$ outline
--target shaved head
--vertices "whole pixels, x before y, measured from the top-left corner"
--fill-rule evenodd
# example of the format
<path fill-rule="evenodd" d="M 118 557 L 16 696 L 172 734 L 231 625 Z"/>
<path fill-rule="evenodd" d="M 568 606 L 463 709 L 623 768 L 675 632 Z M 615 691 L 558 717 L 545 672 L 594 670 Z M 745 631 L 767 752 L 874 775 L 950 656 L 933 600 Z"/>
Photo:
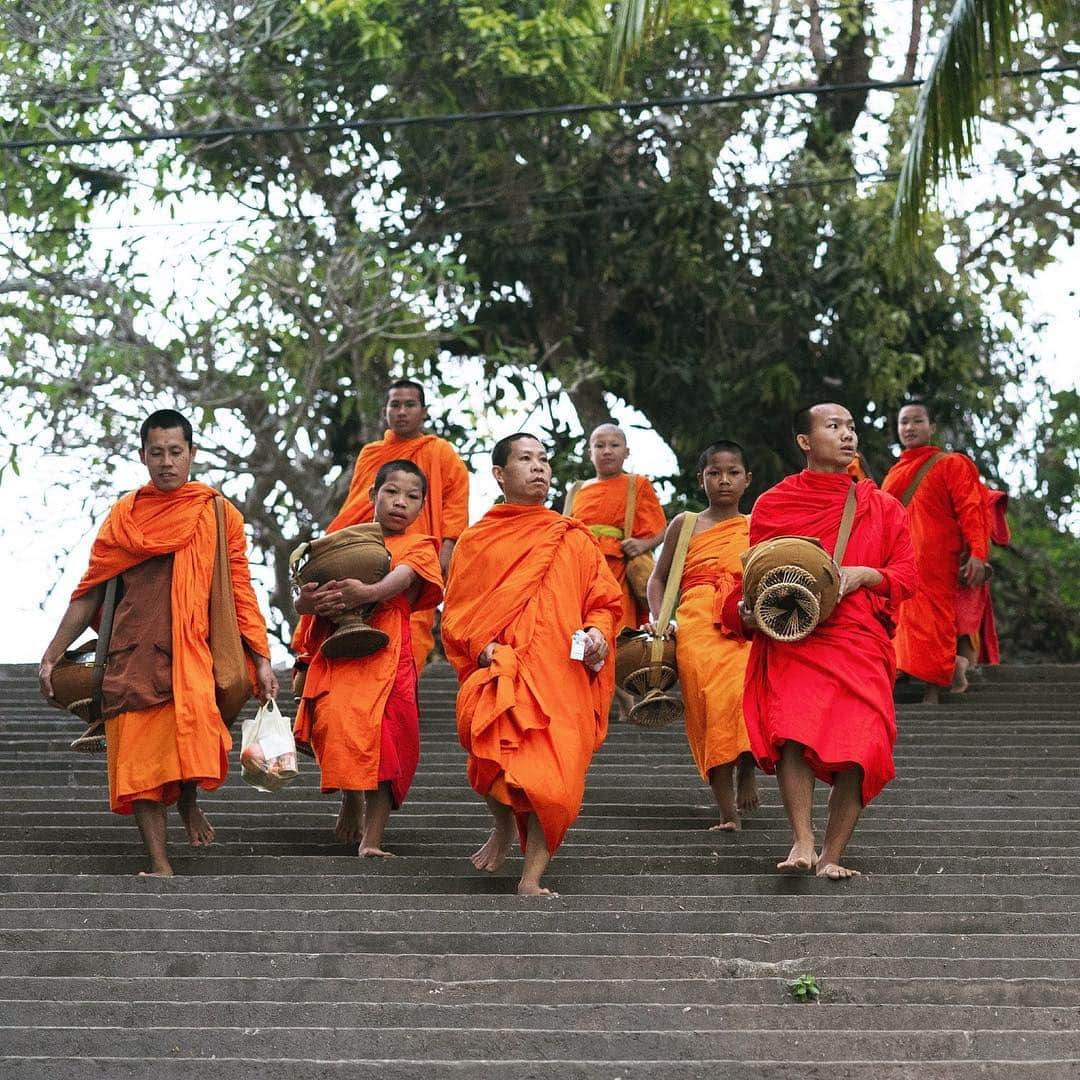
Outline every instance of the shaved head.
<path fill-rule="evenodd" d="M 605 422 L 594 428 L 590 435 L 590 444 L 599 437 L 604 436 L 612 436 L 621 439 L 624 445 L 627 441 L 625 433 L 615 422 Z"/>

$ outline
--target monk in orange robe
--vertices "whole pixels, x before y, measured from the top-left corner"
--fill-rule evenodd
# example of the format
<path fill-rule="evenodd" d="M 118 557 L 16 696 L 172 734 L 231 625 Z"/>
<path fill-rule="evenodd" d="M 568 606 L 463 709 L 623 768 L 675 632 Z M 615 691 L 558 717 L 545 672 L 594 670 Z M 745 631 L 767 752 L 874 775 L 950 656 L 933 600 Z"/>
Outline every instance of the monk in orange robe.
<path fill-rule="evenodd" d="M 420 741 L 416 667 L 410 641 L 410 614 L 435 607 L 443 597 L 436 539 L 406 532 L 420 514 L 426 494 L 426 477 L 416 464 L 404 459 L 385 463 L 380 469 L 368 495 L 392 559 L 389 574 L 372 586 L 355 579 L 304 585 L 296 601 L 297 611 L 303 616 L 294 641 L 307 671 L 294 729 L 298 741 L 312 745 L 320 768 L 322 793 L 344 792 L 335 833 L 342 842 L 359 845 L 359 856 L 388 857 L 381 843 L 390 812 L 402 805 L 417 769 Z M 327 659 L 319 647 L 335 628 L 330 616 L 377 603 L 369 624 L 390 638 L 385 648 L 365 657 Z"/>
<path fill-rule="evenodd" d="M 385 410 L 387 429 L 382 440 L 365 445 L 358 456 L 348 494 L 341 510 L 326 531 L 372 521 L 375 513 L 369 495 L 377 471 L 389 461 L 399 459 L 412 460 L 424 472 L 428 486 L 428 494 L 420 515 L 408 531 L 414 534 L 435 537 L 440 544 L 440 565 L 445 579 L 456 540 L 468 523 L 469 479 L 465 464 L 447 441 L 421 430 L 428 416 L 423 386 L 408 380 L 398 380 L 390 385 Z M 412 646 L 418 672 L 422 670 L 434 646 L 434 609 L 428 608 L 414 612 L 411 621 Z"/>
<path fill-rule="evenodd" d="M 704 449 L 698 461 L 698 481 L 708 500 L 708 509 L 697 515 L 682 574 L 680 602 L 675 616 L 677 669 L 684 707 L 684 721 L 691 752 L 703 780 L 711 786 L 721 816 L 713 830 L 734 831 L 741 828 L 740 816 L 757 808 L 759 801 L 754 765 L 742 710 L 743 687 L 749 644 L 741 633 L 733 634 L 722 625 L 722 608 L 742 577 L 741 553 L 748 548 L 748 519 L 739 512 L 739 502 L 752 480 L 741 445 L 721 440 Z M 663 548 L 648 586 L 653 620 L 659 613 L 684 515 L 679 514 L 669 526 Z"/>
<path fill-rule="evenodd" d="M 731 630 L 743 627 L 754 636 L 746 674 L 743 706 L 751 748 L 758 763 L 767 773 L 775 770 L 793 841 L 789 854 L 776 866 L 784 874 L 811 872 L 835 881 L 858 875 L 841 861 L 862 809 L 895 774 L 892 753 L 896 733 L 893 691 L 895 659 L 890 639 L 899 606 L 914 592 L 918 571 L 901 505 L 866 480 L 854 484 L 856 506 L 853 525 L 840 570 L 840 598 L 833 612 L 806 637 L 796 641 L 777 641 L 757 631 L 754 616 L 741 599 L 741 584 L 725 604 L 722 620 Z M 846 470 L 858 446 L 854 420 L 845 406 L 823 402 L 795 414 L 796 443 L 806 456 L 807 469 L 779 483 L 756 500 L 750 519 L 750 545 L 779 536 L 815 536 L 829 553 L 835 552 L 844 507 L 853 483 Z M 832 784 L 823 846 L 817 853 L 812 817 L 815 780 Z"/>
<path fill-rule="evenodd" d="M 958 591 L 956 618 L 956 631 L 958 643 L 958 654 L 968 661 L 967 677 L 976 673 L 982 664 L 996 665 L 1000 663 L 1000 647 L 997 633 L 989 579 L 985 579 L 981 585 L 972 587 L 962 586 Z M 1011 532 L 1006 515 L 1008 496 L 1006 492 L 990 489 L 983 483 L 982 488 L 991 544 L 1004 548 L 1011 542 Z"/>
<path fill-rule="evenodd" d="M 636 629 L 648 619 L 648 609 L 633 596 L 626 575 L 627 561 L 654 550 L 664 538 L 667 521 L 652 484 L 644 476 L 634 475 L 635 505 L 630 537 L 623 535 L 631 476 L 623 469 L 630 454 L 625 434 L 616 424 L 604 423 L 590 434 L 589 447 L 595 478 L 573 487 L 568 495 L 565 512 L 586 524 L 597 538 L 613 575 L 623 590 L 623 612 L 617 631 L 627 626 Z"/>
<path fill-rule="evenodd" d="M 989 541 L 989 524 L 981 485 L 975 465 L 963 454 L 945 453 L 930 443 L 936 429 L 926 403 L 907 404 L 900 410 L 897 423 L 902 455 L 883 480 L 882 490 L 907 503 L 907 518 L 918 562 L 919 586 L 917 593 L 901 610 L 895 645 L 899 670 L 926 683 L 925 703 L 937 703 L 941 687 L 960 694 L 967 689 L 968 660 L 959 654 L 956 630 L 956 606 L 961 586 L 980 587 L 985 580 Z"/>
<path fill-rule="evenodd" d="M 215 833 L 197 804 L 196 789 L 215 790 L 226 778 L 231 738 L 217 707 L 209 636 L 209 599 L 218 542 L 213 488 L 188 480 L 195 451 L 190 423 L 174 410 L 160 410 L 142 424 L 140 459 L 149 471 L 149 483 L 122 498 L 111 510 L 93 545 L 89 565 L 39 666 L 39 680 L 44 697 L 52 699 L 52 671 L 64 652 L 98 616 L 109 580 L 119 575 L 124 590 L 116 605 L 102 693 L 111 809 L 118 814 L 134 814 L 151 866 L 142 876 L 172 877 L 166 840 L 167 807 L 176 803 L 192 846 L 210 845 Z M 266 629 L 251 586 L 242 517 L 226 502 L 227 545 L 239 630 L 254 667 L 257 694 L 262 702 L 276 695 L 278 686 L 270 665 Z"/>
<path fill-rule="evenodd" d="M 605 737 L 614 681 L 612 641 L 621 610 L 621 594 L 592 535 L 578 522 L 546 508 L 552 471 L 544 447 L 531 435 L 519 433 L 500 440 L 493 452 L 493 473 L 506 499 L 460 536 L 448 582 L 443 625 L 443 645 L 462 682 L 457 703 L 458 734 L 468 754 L 468 776 L 473 789 L 485 798 L 494 819 L 492 834 L 471 859 L 475 868 L 494 873 L 507 858 L 516 824 L 525 861 L 517 892 L 521 895 L 553 895 L 540 879 L 580 809 L 589 762 Z"/>

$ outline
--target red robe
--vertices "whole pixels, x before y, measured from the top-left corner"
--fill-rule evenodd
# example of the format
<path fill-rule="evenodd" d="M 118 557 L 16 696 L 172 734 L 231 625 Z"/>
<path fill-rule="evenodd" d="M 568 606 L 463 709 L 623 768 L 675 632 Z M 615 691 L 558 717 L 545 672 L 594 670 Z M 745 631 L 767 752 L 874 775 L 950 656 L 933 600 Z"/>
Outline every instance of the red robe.
<path fill-rule="evenodd" d="M 375 790 L 382 781 L 389 781 L 394 809 L 402 805 L 414 777 L 419 757 L 419 718 L 416 689 L 417 674 L 410 641 L 410 613 L 432 609 L 441 600 L 442 592 L 437 543 L 432 537 L 408 535 L 387 535 L 384 540 L 391 555 L 391 569 L 408 564 L 421 578 L 422 591 L 412 608 L 403 593 L 377 606 L 369 624 L 390 635 L 388 646 L 366 657 L 327 660 L 318 647 L 336 628 L 329 620 L 308 616 L 303 619 L 294 644 L 302 660 L 309 665 L 294 727 L 296 738 L 313 746 L 320 767 L 322 792 Z"/>
<path fill-rule="evenodd" d="M 836 773 L 857 764 L 863 768 L 862 799 L 865 806 L 895 775 L 892 753 L 896 733 L 893 691 L 895 661 L 891 642 L 898 606 L 913 594 L 917 579 L 915 559 L 902 506 L 867 479 L 856 484 L 857 509 L 843 564 L 879 570 L 883 579 L 875 589 L 861 588 L 839 602 L 831 615 L 800 642 L 779 642 L 755 633 L 745 680 L 743 709 L 753 754 L 765 772 L 774 772 L 783 743 L 790 739 L 806 746 L 806 756 L 817 777 L 831 784 Z M 846 473 L 835 474 L 805 471 L 782 481 L 757 499 L 750 516 L 750 545 L 778 536 L 793 535 L 816 537 L 830 553 L 835 548 L 844 502 L 852 481 Z M 741 584 L 724 607 L 723 621 L 733 632 L 743 628 L 735 607 L 741 596 Z"/>
<path fill-rule="evenodd" d="M 977 587 L 972 588 L 961 586 L 958 590 L 956 614 L 956 637 L 969 636 L 976 650 L 978 664 L 1000 664 L 1000 651 L 992 600 L 990 585 L 988 581 Z M 982 485 L 991 544 L 1004 547 L 1011 541 L 1011 534 L 1006 515 L 1008 497 L 1005 492 L 990 489 Z"/>
<path fill-rule="evenodd" d="M 151 708 L 122 713 L 105 721 L 111 808 L 117 813 L 131 814 L 134 801 L 177 802 L 181 782 L 196 781 L 204 790 L 213 790 L 225 780 L 231 739 L 217 708 L 209 636 L 209 602 L 217 542 L 217 524 L 212 500 L 219 493 L 204 484 L 189 481 L 174 492 L 163 492 L 151 483 L 123 497 L 112 509 L 93 543 L 88 569 L 72 595 L 74 600 L 107 580 L 152 557 L 174 553 L 171 593 L 172 701 Z M 226 500 L 226 540 L 239 630 L 249 650 L 267 659 L 270 655 L 265 625 L 251 583 L 241 514 Z"/>
<path fill-rule="evenodd" d="M 327 527 L 326 532 L 373 521 L 374 509 L 368 495 L 380 467 L 395 458 L 413 461 L 426 475 L 428 490 L 424 505 L 417 519 L 407 530 L 407 534 L 433 536 L 440 545 L 445 538 L 455 540 L 468 525 L 469 478 L 467 467 L 447 441 L 430 434 L 404 440 L 388 429 L 382 440 L 364 445 L 357 459 L 348 494 L 340 511 Z M 433 628 L 435 611 L 431 608 L 415 612 L 411 620 L 413 650 L 418 671 L 422 671 L 434 645 Z"/>
<path fill-rule="evenodd" d="M 621 594 L 592 535 L 580 523 L 539 505 L 499 504 L 463 533 L 453 555 L 442 626 L 444 648 L 462 683 L 457 702 L 458 737 L 468 753 L 468 776 L 474 791 L 512 806 L 524 848 L 528 813 L 535 812 L 544 832 L 548 851 L 554 853 L 580 810 L 586 774 L 592 757 L 605 738 L 614 681 L 614 648 L 597 674 L 569 656 L 572 632 L 587 625 L 597 627 L 613 645 L 614 628 L 621 614 Z M 493 640 L 499 643 L 490 667 L 477 667 L 478 654 Z"/>
<path fill-rule="evenodd" d="M 907 507 L 908 522 L 918 563 L 919 583 L 915 597 L 902 607 L 895 643 L 898 669 L 927 683 L 945 687 L 952 683 L 956 654 L 956 612 L 961 554 L 964 549 L 984 560 L 988 557 L 989 526 L 978 472 L 969 458 L 960 454 L 941 454 L 937 447 L 927 446 L 904 451 L 885 477 L 881 489 L 899 499 L 929 456 L 942 455 L 925 475 Z"/>

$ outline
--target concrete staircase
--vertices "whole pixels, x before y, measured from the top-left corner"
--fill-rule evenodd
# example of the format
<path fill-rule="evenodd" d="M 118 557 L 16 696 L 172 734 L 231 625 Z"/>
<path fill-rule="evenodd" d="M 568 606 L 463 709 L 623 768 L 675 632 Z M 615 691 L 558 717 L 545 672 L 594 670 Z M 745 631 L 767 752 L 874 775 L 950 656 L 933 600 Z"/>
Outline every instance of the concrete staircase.
<path fill-rule="evenodd" d="M 593 763 L 583 812 L 549 875 L 560 899 L 522 901 L 513 895 L 518 859 L 493 878 L 475 873 L 466 858 L 485 834 L 485 811 L 468 788 L 452 718 L 455 684 L 446 666 L 431 667 L 422 682 L 424 751 L 410 802 L 392 819 L 386 842 L 400 859 L 362 861 L 348 855 L 331 837 L 335 800 L 318 795 L 315 766 L 281 796 L 263 796 L 233 779 L 203 802 L 219 834 L 208 851 L 184 849 L 178 823 L 172 832 L 177 879 L 160 883 L 132 877 L 142 863 L 135 825 L 108 813 L 103 760 L 66 751 L 78 723 L 37 699 L 32 667 L 0 667 L 0 1075 L 5 1078 L 207 1078 L 424 1077 L 575 1078 L 820 1077 L 1080 1077 L 1080 668 L 1001 667 L 965 700 L 900 707 L 899 778 L 865 814 L 849 856 L 866 876 L 845 886 L 770 872 L 787 841 L 774 781 L 763 782 L 763 807 L 736 836 L 705 831 L 714 818 L 679 729 L 648 733 L 618 725 Z M 794 1001 L 787 982 L 813 974 L 822 992 L 816 1005 Z"/>

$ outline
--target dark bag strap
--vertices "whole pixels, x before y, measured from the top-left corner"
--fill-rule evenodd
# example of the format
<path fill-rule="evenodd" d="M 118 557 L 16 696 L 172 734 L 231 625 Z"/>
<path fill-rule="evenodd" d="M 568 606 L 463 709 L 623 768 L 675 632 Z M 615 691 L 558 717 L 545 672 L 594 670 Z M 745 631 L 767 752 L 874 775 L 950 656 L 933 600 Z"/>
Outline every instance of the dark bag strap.
<path fill-rule="evenodd" d="M 924 479 L 930 470 L 942 457 L 946 456 L 944 452 L 939 450 L 924 461 L 908 486 L 900 497 L 900 501 L 903 506 L 907 507 Z"/>
<path fill-rule="evenodd" d="M 118 577 L 113 577 L 107 582 L 100 620 L 93 667 L 92 700 L 91 707 L 92 719 L 100 719 L 103 711 L 102 689 L 116 607 Z"/>
<path fill-rule="evenodd" d="M 856 494 L 856 485 L 854 481 L 850 486 L 847 494 L 842 514 L 838 536 L 833 555 L 833 560 L 837 567 L 841 566 L 851 533 L 855 515 L 857 499 Z"/>

